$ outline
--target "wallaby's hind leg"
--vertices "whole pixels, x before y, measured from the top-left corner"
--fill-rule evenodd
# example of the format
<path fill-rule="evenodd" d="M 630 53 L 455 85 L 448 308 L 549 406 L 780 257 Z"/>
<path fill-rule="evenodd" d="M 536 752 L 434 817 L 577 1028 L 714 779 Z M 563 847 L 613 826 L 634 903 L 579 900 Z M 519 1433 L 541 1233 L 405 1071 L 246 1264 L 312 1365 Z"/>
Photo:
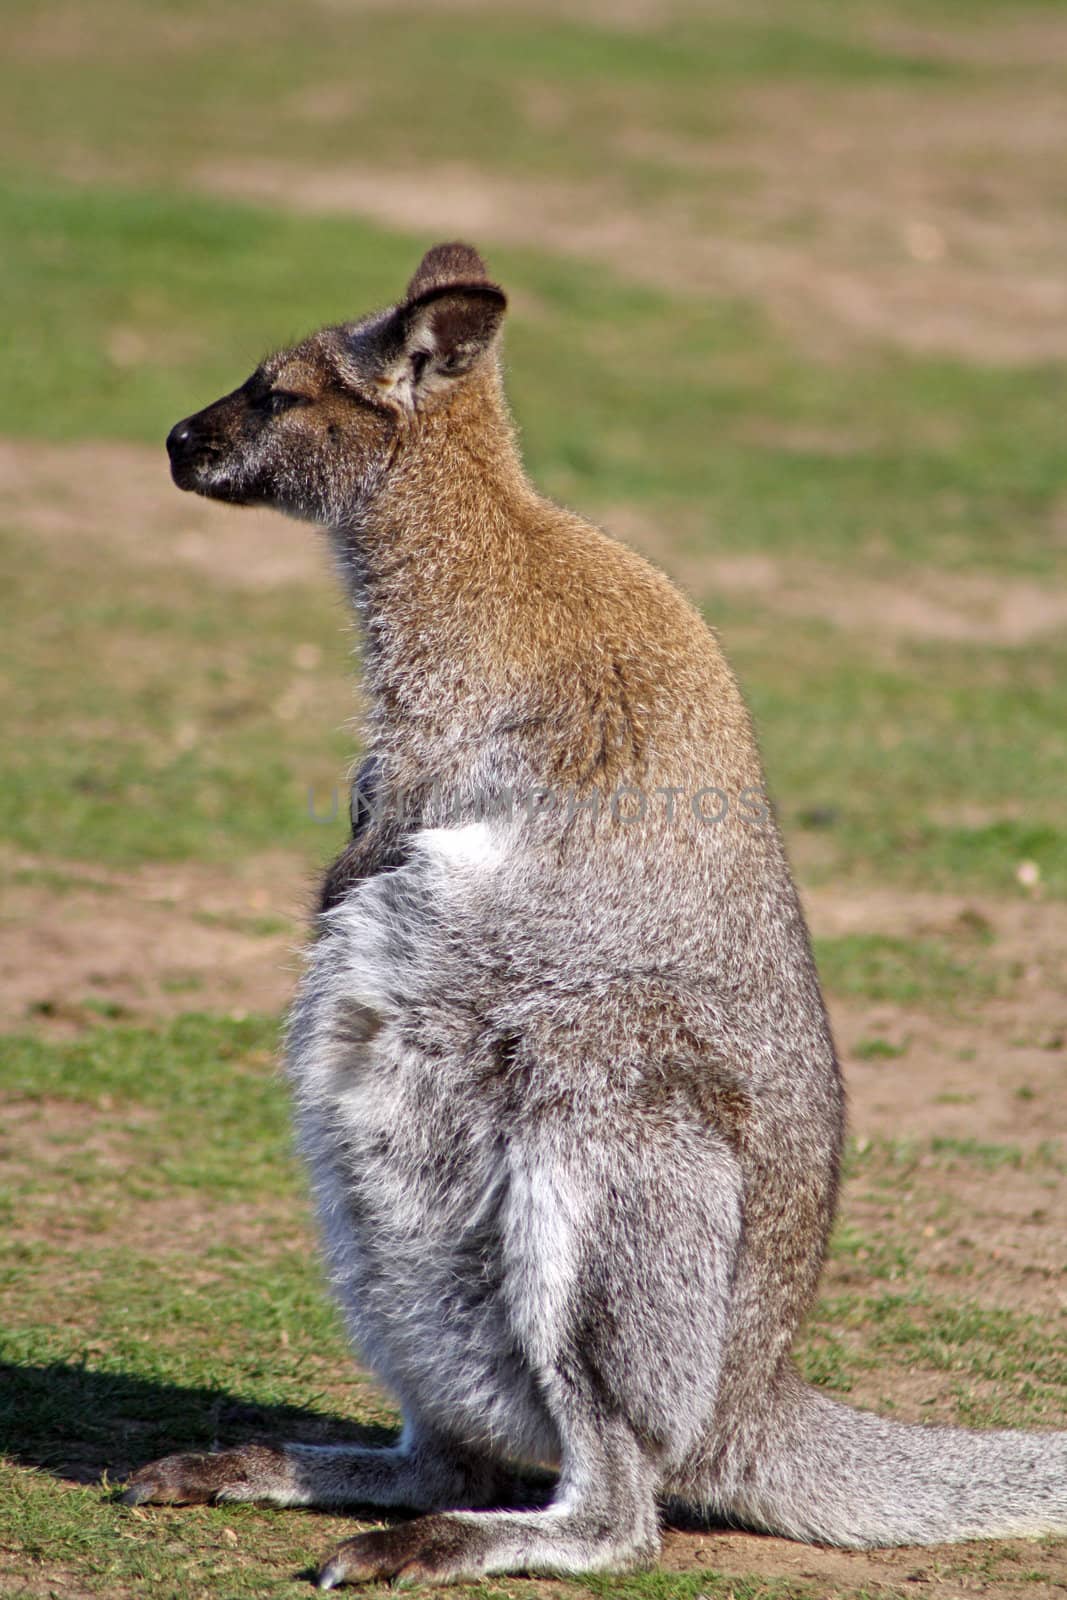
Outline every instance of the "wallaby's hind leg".
<path fill-rule="evenodd" d="M 336 1510 L 365 1505 L 429 1510 L 499 1504 L 511 1480 L 505 1467 L 465 1452 L 453 1442 L 409 1427 L 398 1446 L 380 1449 L 295 1444 L 248 1445 L 221 1452 L 172 1455 L 142 1467 L 131 1476 L 123 1498 L 127 1504 L 175 1504 L 245 1501 Z"/>
<path fill-rule="evenodd" d="M 563 1469 L 555 1498 L 545 1511 L 469 1511 L 422 1517 L 382 1530 L 373 1530 L 345 1541 L 319 1571 L 318 1587 L 329 1589 L 345 1583 L 397 1578 L 410 1582 L 442 1582 L 498 1572 L 572 1572 L 610 1568 L 617 1570 L 652 1564 L 660 1546 L 655 1492 L 659 1469 L 623 1420 L 590 1416 L 590 1427 L 565 1447 Z"/>
<path fill-rule="evenodd" d="M 365 1533 L 343 1543 L 319 1573 L 320 1586 L 391 1578 L 438 1582 L 502 1572 L 574 1572 L 650 1565 L 659 1550 L 657 1496 L 666 1475 L 696 1448 L 714 1413 L 740 1222 L 741 1190 L 735 1162 L 725 1146 L 680 1124 L 644 1122 L 631 1137 L 612 1138 L 606 1114 L 601 1137 L 566 1127 L 544 1128 L 540 1140 L 510 1149 L 501 1252 L 510 1328 L 530 1361 L 560 1442 L 561 1472 L 556 1494 L 545 1511 L 464 1511 L 427 1517 L 393 1528 Z M 679 1182 L 690 1185 L 691 1206 L 677 1218 L 669 1210 Z M 678 1306 L 687 1305 L 696 1325 L 679 1327 Z M 589 1231 L 598 1243 L 595 1253 L 585 1249 Z"/>

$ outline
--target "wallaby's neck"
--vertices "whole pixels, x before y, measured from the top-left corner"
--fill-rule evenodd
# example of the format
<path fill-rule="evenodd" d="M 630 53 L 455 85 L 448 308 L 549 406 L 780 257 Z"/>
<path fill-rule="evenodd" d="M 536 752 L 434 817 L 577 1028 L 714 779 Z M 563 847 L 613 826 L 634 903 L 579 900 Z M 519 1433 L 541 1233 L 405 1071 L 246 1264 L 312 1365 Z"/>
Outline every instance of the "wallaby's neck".
<path fill-rule="evenodd" d="M 415 720 L 426 725 L 487 709 L 500 678 L 502 642 L 521 598 L 525 545 L 523 534 L 538 500 L 524 473 L 496 370 L 490 368 L 469 380 L 451 403 L 417 418 L 398 436 L 395 453 L 381 487 L 333 535 L 365 636 L 364 673 L 375 716 L 391 721 Z"/>

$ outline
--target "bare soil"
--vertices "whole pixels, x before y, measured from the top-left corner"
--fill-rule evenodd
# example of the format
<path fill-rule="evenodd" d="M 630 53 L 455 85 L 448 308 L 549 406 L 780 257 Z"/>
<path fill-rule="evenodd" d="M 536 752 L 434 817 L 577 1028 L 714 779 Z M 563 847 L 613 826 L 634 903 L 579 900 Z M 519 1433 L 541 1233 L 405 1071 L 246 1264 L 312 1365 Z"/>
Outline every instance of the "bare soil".
<path fill-rule="evenodd" d="M 1061 979 L 1067 964 L 1067 907 L 1058 903 L 824 888 L 806 897 L 814 933 L 878 932 L 907 939 L 949 936 L 961 925 L 982 927 L 997 963 L 1014 974 L 1005 992 L 970 1006 L 937 1010 L 884 1002 L 833 1000 L 830 1012 L 848 1078 L 851 1130 L 862 1146 L 878 1138 L 927 1147 L 932 1137 L 951 1142 L 941 1156 L 922 1155 L 911 1199 L 918 1264 L 938 1277 L 969 1276 L 985 1304 L 1062 1315 L 1067 1309 L 1067 1186 L 1061 1180 L 1067 1152 L 1067 1001 Z M 101 1012 L 141 1022 L 195 1008 L 241 1014 L 284 1009 L 295 982 L 304 930 L 305 878 L 301 866 L 280 856 L 249 862 L 225 874 L 189 867 L 102 873 L 71 867 L 63 893 L 35 881 L 24 860 L 13 864 L 0 945 L 0 1026 L 71 1035 L 99 1021 Z M 53 1150 L 62 1147 L 62 1118 L 30 1118 Z M 899 1222 L 873 1201 L 867 1211 L 872 1227 Z M 888 1057 L 868 1055 L 872 1038 L 902 1053 Z M 182 1217 L 179 1230 L 188 1232 L 193 1217 Z M 264 917 L 279 927 L 263 933 Z"/>
<path fill-rule="evenodd" d="M 784 616 L 822 620 L 847 631 L 889 639 L 923 639 L 1014 647 L 1060 632 L 1067 626 L 1067 587 L 999 575 L 954 572 L 950 582 L 939 572 L 921 568 L 909 573 L 908 582 L 848 572 L 817 561 L 778 558 L 767 555 L 720 556 L 711 551 L 689 556 L 675 528 L 669 529 L 631 506 L 609 505 L 598 511 L 595 519 L 669 572 L 690 594 L 713 607 L 716 594 L 753 601 Z"/>
<path fill-rule="evenodd" d="M 1003 994 L 963 1002 L 945 1013 L 917 1010 L 893 1003 L 835 1002 L 832 1017 L 849 1073 L 856 1133 L 903 1137 L 934 1132 L 953 1138 L 1017 1145 L 1026 1151 L 1067 1134 L 1067 999 L 1062 976 L 1067 967 L 1067 907 L 1058 902 L 924 893 L 883 888 L 865 890 L 819 889 L 805 893 L 807 915 L 817 937 L 873 932 L 910 940 L 958 936 L 960 928 L 979 927 L 991 958 L 1012 976 Z M 854 1051 L 860 1040 L 874 1036 L 908 1048 L 901 1058 L 860 1061 Z"/>
<path fill-rule="evenodd" d="M 1062 75 L 1067 25 L 1057 10 L 1046 8 L 966 26 L 892 22 L 872 15 L 849 30 L 874 45 L 958 70 L 943 81 L 738 85 L 718 91 L 715 116 L 703 132 L 681 137 L 619 102 L 618 156 L 662 164 L 666 180 L 659 199 L 629 191 L 624 177 L 582 183 L 499 177 L 463 164 L 388 170 L 355 162 L 340 166 L 215 160 L 193 176 L 206 189 L 298 210 L 363 214 L 419 235 L 464 233 L 484 243 L 531 245 L 602 262 L 617 273 L 696 294 L 736 294 L 758 301 L 794 336 L 830 352 L 844 342 L 880 342 L 1002 363 L 1052 359 L 1067 350 L 1067 285 L 1060 270 L 1066 243 L 1061 181 L 1067 114 Z M 564 88 L 516 84 L 517 101 L 531 120 L 560 121 L 568 112 Z M 346 102 L 345 85 L 323 83 L 304 109 L 309 121 L 328 121 Z M 630 26 L 653 25 L 684 9 L 646 3 L 625 10 Z M 672 193 L 672 174 L 691 180 Z"/>
<path fill-rule="evenodd" d="M 326 555 L 314 532 L 267 511 L 243 508 L 239 513 L 191 494 L 180 494 L 171 482 L 165 449 L 98 441 L 56 446 L 34 441 L 0 439 L 0 487 L 7 524 L 57 546 L 79 546 L 132 565 L 163 570 L 180 567 L 207 575 L 215 582 L 256 589 L 324 581 Z"/>
<path fill-rule="evenodd" d="M 922 1593 L 921 1585 L 936 1586 L 934 1593 L 956 1600 L 973 1595 L 999 1600 L 1024 1594 L 1028 1600 L 1061 1600 L 1067 1581 L 1067 1558 L 1053 1546 L 1036 1547 L 1026 1541 L 999 1542 L 993 1556 L 975 1555 L 966 1547 L 950 1546 L 900 1550 L 842 1551 L 753 1534 L 715 1532 L 710 1534 L 668 1533 L 662 1563 L 678 1572 L 711 1568 L 728 1575 L 795 1581 L 813 1587 L 816 1594 L 889 1593 L 896 1595 Z"/>
<path fill-rule="evenodd" d="M 719 86 L 705 126 L 696 107 L 685 135 L 659 128 L 654 108 L 636 114 L 629 86 L 600 85 L 601 99 L 618 94 L 618 125 L 600 177 L 581 180 L 494 173 L 464 162 L 384 167 L 378 158 L 335 163 L 219 156 L 179 176 L 192 188 L 305 213 L 360 214 L 421 237 L 467 235 L 483 245 L 526 245 L 601 263 L 617 274 L 694 296 L 738 296 L 761 305 L 789 335 L 823 355 L 874 343 L 1001 364 L 1041 362 L 1067 355 L 1067 284 L 1061 268 L 1067 244 L 1067 215 L 1062 204 L 1062 153 L 1067 137 L 1067 101 L 1063 77 L 1065 22 L 1053 7 L 996 23 L 908 25 L 872 18 L 849 29 L 873 44 L 958 69 L 942 81 L 921 74 L 895 81 L 738 83 Z M 17 31 L 12 45 L 28 61 L 100 48 L 72 9 L 68 17 L 48 15 L 47 39 L 32 21 Z M 62 174 L 73 181 L 153 182 L 157 175 L 151 154 L 132 151 L 119 162 L 84 149 L 68 152 Z M 517 111 L 536 130 L 580 113 L 579 90 L 533 78 L 513 85 Z M 287 107 L 314 128 L 329 127 L 351 104 L 352 84 L 342 76 L 299 91 Z M 203 44 L 197 23 L 167 17 L 139 30 L 137 48 L 186 50 Z M 607 5 L 598 0 L 591 15 L 637 30 L 660 22 L 674 9 L 646 0 Z M 660 166 L 664 180 L 651 193 L 647 173 Z M 629 178 L 628 161 L 644 176 Z"/>
<path fill-rule="evenodd" d="M 197 1010 L 244 1014 L 275 1011 L 285 1004 L 295 980 L 313 890 L 308 872 L 287 856 L 266 856 L 221 872 L 191 863 L 174 867 L 148 866 L 128 874 L 74 864 L 39 866 L 28 857 L 0 855 L 0 872 L 5 880 L 0 925 L 0 1029 L 43 1027 L 52 1032 L 71 1032 L 110 1014 L 133 1021 Z"/>

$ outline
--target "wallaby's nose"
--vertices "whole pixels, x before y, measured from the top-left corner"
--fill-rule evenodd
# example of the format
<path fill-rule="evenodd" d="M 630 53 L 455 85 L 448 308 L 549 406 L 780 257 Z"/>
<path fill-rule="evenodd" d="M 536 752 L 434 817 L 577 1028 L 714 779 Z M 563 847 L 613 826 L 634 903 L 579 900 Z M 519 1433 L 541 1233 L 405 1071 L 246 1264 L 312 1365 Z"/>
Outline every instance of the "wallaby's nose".
<path fill-rule="evenodd" d="M 166 444 L 168 454 L 172 462 L 188 452 L 192 439 L 192 432 L 188 418 L 176 424 L 170 431 L 167 437 Z"/>

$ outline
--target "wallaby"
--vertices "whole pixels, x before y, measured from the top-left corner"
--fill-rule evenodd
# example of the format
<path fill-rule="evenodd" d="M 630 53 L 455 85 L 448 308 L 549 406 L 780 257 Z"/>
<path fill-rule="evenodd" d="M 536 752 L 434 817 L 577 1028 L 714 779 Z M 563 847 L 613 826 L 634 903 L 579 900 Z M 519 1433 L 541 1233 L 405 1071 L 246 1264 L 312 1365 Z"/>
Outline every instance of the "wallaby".
<path fill-rule="evenodd" d="M 259 1446 L 167 1458 L 134 1473 L 126 1495 L 131 1503 L 241 1500 L 324 1507 L 405 1507 L 430 1514 L 347 1539 L 319 1572 L 320 1587 L 384 1577 L 436 1581 L 493 1573 L 622 1568 L 655 1560 L 662 1502 L 684 1502 L 707 1517 L 808 1540 L 859 1547 L 1067 1531 L 1067 1435 L 906 1426 L 840 1405 L 800 1380 L 789 1351 L 817 1284 L 836 1204 L 844 1094 L 801 912 L 773 817 L 747 712 L 714 635 L 663 574 L 583 520 L 538 496 L 524 474 L 502 390 L 496 346 L 506 298 L 468 245 L 430 249 L 398 305 L 269 357 L 239 389 L 176 426 L 166 441 L 177 486 L 235 504 L 266 504 L 324 526 L 362 627 L 369 714 L 352 843 L 329 875 L 288 1033 L 288 1070 L 333 1283 L 358 1352 L 399 1400 L 406 1421 L 395 1448 Z M 548 1506 L 508 1501 L 515 1461 L 559 1468 Z"/>

